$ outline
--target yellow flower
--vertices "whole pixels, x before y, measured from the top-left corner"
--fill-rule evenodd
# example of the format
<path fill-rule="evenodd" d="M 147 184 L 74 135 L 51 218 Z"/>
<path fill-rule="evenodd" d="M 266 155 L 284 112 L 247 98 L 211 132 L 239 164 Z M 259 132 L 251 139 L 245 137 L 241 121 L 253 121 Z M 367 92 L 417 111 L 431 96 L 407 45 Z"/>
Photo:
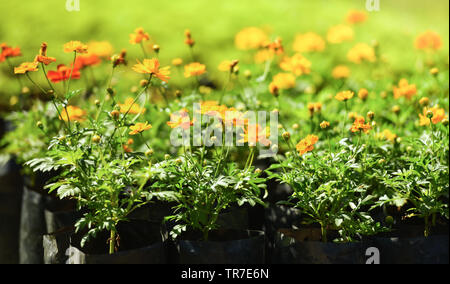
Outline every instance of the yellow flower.
<path fill-rule="evenodd" d="M 420 122 L 419 121 L 420 126 L 426 126 L 430 125 L 430 121 L 431 123 L 436 124 L 444 120 L 444 119 L 448 119 L 448 117 L 445 113 L 444 109 L 439 107 L 439 105 L 435 105 L 434 107 L 430 108 L 425 107 L 423 110 L 423 114 L 419 114 Z M 433 114 L 432 119 L 428 118 L 427 113 L 431 111 Z"/>
<path fill-rule="evenodd" d="M 280 64 L 281 69 L 291 72 L 297 76 L 300 76 L 304 74 L 308 74 L 312 71 L 310 70 L 311 66 L 311 62 L 300 54 L 298 53 L 291 57 L 285 57 Z"/>
<path fill-rule="evenodd" d="M 354 36 L 354 32 L 352 28 L 350 26 L 344 25 L 340 25 L 334 26 L 330 28 L 327 34 L 327 38 L 328 42 L 333 44 L 337 44 L 341 43 L 345 41 L 349 41 L 353 40 Z"/>
<path fill-rule="evenodd" d="M 242 138 L 237 142 L 242 143 L 247 143 L 252 147 L 256 146 L 258 142 L 259 143 L 267 147 L 271 144 L 271 141 L 267 139 L 270 135 L 270 127 L 263 128 L 261 125 L 257 124 L 250 124 L 244 129 L 244 133 L 240 134 Z"/>
<path fill-rule="evenodd" d="M 19 67 L 15 67 L 14 69 L 14 73 L 17 74 L 24 74 L 28 72 L 34 72 L 38 71 L 38 66 L 39 62 L 23 62 Z"/>
<path fill-rule="evenodd" d="M 254 59 L 256 63 L 264 63 L 268 61 L 273 59 L 275 55 L 272 50 L 267 49 L 263 49 L 259 51 L 258 51 L 255 55 Z"/>
<path fill-rule="evenodd" d="M 321 36 L 317 34 L 312 32 L 307 32 L 309 33 L 301 34 L 297 35 L 294 41 L 293 46 L 293 50 L 300 53 L 307 52 L 314 52 L 318 51 L 319 52 L 324 50 L 325 48 L 326 43 L 325 42 Z"/>
<path fill-rule="evenodd" d="M 168 82 L 170 73 L 170 68 L 169 66 L 161 68 L 158 59 L 154 58 L 152 59 L 144 59 L 143 63 L 139 62 L 139 60 L 137 60 L 138 64 L 134 65 L 133 70 L 138 73 L 146 74 L 150 74 L 155 77 L 165 82 Z"/>
<path fill-rule="evenodd" d="M 134 103 L 134 99 L 132 98 L 127 98 L 124 104 L 118 104 L 120 108 L 120 112 L 124 114 L 124 113 L 135 114 L 143 113 L 147 110 L 145 108 L 141 108 L 137 103 Z"/>
<path fill-rule="evenodd" d="M 314 145 L 318 142 L 319 138 L 315 135 L 308 135 L 305 139 L 301 140 L 296 146 L 297 151 L 298 151 L 300 156 L 301 156 L 313 150 L 314 150 Z"/>
<path fill-rule="evenodd" d="M 333 78 L 338 79 L 344 79 L 350 77 L 351 72 L 349 68 L 347 66 L 343 65 L 338 65 L 332 70 L 332 74 Z"/>
<path fill-rule="evenodd" d="M 410 85 L 407 79 L 401 79 L 399 82 L 399 83 L 398 87 L 394 86 L 393 90 L 394 96 L 395 99 L 399 99 L 401 97 L 405 97 L 409 100 L 415 95 L 417 94 L 417 89 L 415 84 L 412 84 Z"/>
<path fill-rule="evenodd" d="M 249 27 L 242 30 L 236 35 L 235 40 L 235 44 L 238 49 L 243 50 L 257 49 L 263 47 L 269 40 L 269 39 L 265 32 L 259 28 L 253 27 Z"/>
<path fill-rule="evenodd" d="M 179 111 L 170 115 L 170 120 L 171 121 L 167 122 L 168 127 L 169 125 L 172 129 L 180 127 L 185 130 L 190 128 L 190 127 L 194 123 L 192 123 L 187 109 L 183 109 Z"/>
<path fill-rule="evenodd" d="M 130 43 L 134 45 L 139 44 L 143 41 L 148 41 L 150 38 L 148 33 L 146 33 L 142 27 L 135 29 L 135 33 L 130 34 Z"/>
<path fill-rule="evenodd" d="M 65 108 L 62 109 L 62 112 L 60 118 L 59 116 L 60 121 L 61 119 L 67 122 L 68 121 L 77 121 L 81 122 L 85 120 L 84 116 L 86 115 L 86 111 L 85 111 L 78 107 L 69 105 Z"/>
<path fill-rule="evenodd" d="M 381 140 L 387 140 L 393 142 L 397 139 L 398 136 L 390 131 L 391 130 L 386 129 L 382 132 L 377 134 L 376 137 Z"/>
<path fill-rule="evenodd" d="M 206 66 L 197 62 L 196 62 L 188 64 L 184 68 L 185 70 L 184 75 L 187 79 L 188 78 L 195 76 L 199 76 L 205 73 L 206 71 Z"/>
<path fill-rule="evenodd" d="M 183 60 L 180 58 L 176 58 L 172 60 L 172 65 L 175 66 L 179 66 L 183 64 Z"/>
<path fill-rule="evenodd" d="M 354 94 L 354 92 L 348 91 L 341 91 L 343 92 L 339 92 L 335 97 L 337 100 L 342 101 L 346 101 L 352 98 L 353 98 Z"/>
<path fill-rule="evenodd" d="M 114 50 L 113 49 L 112 44 L 107 41 L 92 41 L 88 43 L 88 52 L 89 54 L 104 58 L 110 58 L 112 55 Z"/>
<path fill-rule="evenodd" d="M 376 60 L 376 56 L 374 48 L 365 43 L 360 43 L 356 45 L 351 49 L 350 49 L 347 55 L 348 60 L 354 63 L 359 64 L 363 62 L 364 61 L 375 62 Z"/>
<path fill-rule="evenodd" d="M 86 53 L 88 53 L 88 46 L 79 41 L 71 41 L 65 44 L 64 45 L 64 52 L 69 53 L 75 52 L 83 54 Z"/>
<path fill-rule="evenodd" d="M 131 126 L 130 125 L 131 132 L 130 130 L 129 135 L 136 135 L 141 133 L 147 130 L 152 128 L 152 125 L 147 122 L 143 123 L 136 123 L 135 125 Z"/>
<path fill-rule="evenodd" d="M 233 72 L 236 70 L 237 64 L 240 62 L 236 60 L 229 61 L 231 60 L 225 60 L 220 63 L 218 67 L 218 70 L 224 72 Z"/>
<path fill-rule="evenodd" d="M 279 73 L 273 77 L 272 85 L 272 89 L 275 85 L 278 89 L 290 89 L 295 87 L 295 77 L 293 74 L 289 73 Z"/>
<path fill-rule="evenodd" d="M 322 121 L 324 122 L 320 123 L 320 127 L 323 129 L 326 129 L 330 127 L 330 123 L 327 121 Z"/>

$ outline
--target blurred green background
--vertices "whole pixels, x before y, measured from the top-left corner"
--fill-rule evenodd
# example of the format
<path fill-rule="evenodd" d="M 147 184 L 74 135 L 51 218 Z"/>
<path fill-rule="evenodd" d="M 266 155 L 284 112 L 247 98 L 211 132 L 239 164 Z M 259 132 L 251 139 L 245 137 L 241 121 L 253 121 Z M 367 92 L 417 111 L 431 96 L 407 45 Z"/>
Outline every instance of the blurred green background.
<path fill-rule="evenodd" d="M 325 36 L 329 27 L 343 22 L 348 11 L 352 9 L 365 10 L 365 0 L 276 0 L 225 0 L 191 0 L 187 1 L 175 0 L 165 1 L 143 0 L 112 1 L 104 0 L 80 0 L 82 9 L 78 12 L 67 12 L 65 0 L 34 0 L 8 1 L 2 0 L 0 6 L 0 17 L 2 21 L 0 28 L 0 41 L 13 46 L 21 46 L 24 56 L 13 61 L 17 65 L 22 61 L 33 59 L 42 41 L 49 42 L 49 55 L 57 57 L 58 61 L 69 62 L 72 56 L 62 52 L 62 45 L 69 40 L 79 40 L 86 42 L 93 40 L 109 40 L 114 46 L 116 52 L 125 47 L 132 57 L 142 54 L 138 46 L 129 45 L 129 35 L 137 27 L 143 27 L 150 35 L 153 42 L 158 43 L 161 47 L 160 58 L 166 66 L 174 56 L 188 58 L 188 52 L 184 42 L 184 30 L 189 27 L 197 43 L 196 52 L 201 55 L 202 62 L 215 69 L 223 59 L 241 58 L 244 54 L 234 49 L 234 36 L 241 29 L 248 26 L 262 27 L 270 31 L 272 36 L 281 36 L 288 48 L 296 33 L 313 31 Z M 422 0 L 381 0 L 381 11 L 369 13 L 369 21 L 356 28 L 357 39 L 351 44 L 361 41 L 369 43 L 376 38 L 392 65 L 407 69 L 414 68 L 413 42 L 417 35 L 429 29 L 439 32 L 444 41 L 444 49 L 440 52 L 448 54 L 449 28 L 449 0 L 426 1 Z M 14 83 L 4 70 L 0 75 L 0 102 L 4 102 L 17 88 L 12 87 Z M 5 69 L 7 64 L 1 64 L 0 68 Z"/>

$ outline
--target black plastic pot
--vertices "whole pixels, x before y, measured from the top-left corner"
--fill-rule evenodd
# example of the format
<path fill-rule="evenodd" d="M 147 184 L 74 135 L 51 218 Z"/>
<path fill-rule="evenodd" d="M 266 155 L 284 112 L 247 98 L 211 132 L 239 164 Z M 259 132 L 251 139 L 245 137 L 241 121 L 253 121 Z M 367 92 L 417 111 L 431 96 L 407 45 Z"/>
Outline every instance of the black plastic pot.
<path fill-rule="evenodd" d="M 272 256 L 272 263 L 277 264 L 365 264 L 367 260 L 366 250 L 374 246 L 371 242 L 339 243 L 325 243 L 317 241 L 311 241 L 307 239 L 316 239 L 320 237 L 320 229 L 297 230 L 289 229 L 280 229 L 277 233 L 275 240 L 274 250 Z"/>
<path fill-rule="evenodd" d="M 65 264 L 68 259 L 69 252 L 68 250 L 70 246 L 70 238 L 74 231 L 74 228 L 66 228 L 59 231 L 49 234 L 43 235 L 44 264 Z"/>
<path fill-rule="evenodd" d="M 374 246 L 380 250 L 380 264 L 449 264 L 449 230 L 448 226 L 442 226 L 436 227 L 431 231 L 432 235 L 428 237 L 424 237 L 423 234 L 424 226 L 402 226 L 383 236 L 373 238 Z"/>
<path fill-rule="evenodd" d="M 15 264 L 19 262 L 19 243 L 20 221 L 23 182 L 19 172 L 19 167 L 13 160 L 9 160 L 4 166 L 0 167 L 0 247 L 0 264 Z"/>
<path fill-rule="evenodd" d="M 46 232 L 49 234 L 56 232 L 63 228 L 73 227 L 78 219 L 81 218 L 82 214 L 76 211 L 76 204 L 69 200 L 65 200 L 53 199 L 48 201 L 45 207 L 44 216 L 45 214 Z"/>
<path fill-rule="evenodd" d="M 83 249 L 80 246 L 81 234 L 75 234 L 71 236 L 71 244 L 67 252 L 68 258 L 66 264 L 164 264 L 167 262 L 165 246 L 163 242 L 161 231 L 161 227 L 159 223 L 154 223 L 138 220 L 133 221 L 119 224 L 118 228 L 118 235 L 120 239 L 119 251 L 112 255 L 108 254 L 109 245 L 106 240 L 109 238 L 109 233 L 105 232 L 97 235 L 95 239 L 90 240 Z"/>
<path fill-rule="evenodd" d="M 45 196 L 32 190 L 28 186 L 24 186 L 23 190 L 21 214 L 19 246 L 19 259 L 21 264 L 43 264 L 43 256 L 42 237 L 46 232 L 46 228 L 44 211 L 45 207 Z"/>
<path fill-rule="evenodd" d="M 200 234 L 192 233 L 183 234 L 174 244 L 176 249 L 173 251 L 172 260 L 178 264 L 263 264 L 265 261 L 265 237 L 264 232 L 260 231 L 224 230 L 218 230 L 210 233 L 208 241 L 200 241 Z"/>

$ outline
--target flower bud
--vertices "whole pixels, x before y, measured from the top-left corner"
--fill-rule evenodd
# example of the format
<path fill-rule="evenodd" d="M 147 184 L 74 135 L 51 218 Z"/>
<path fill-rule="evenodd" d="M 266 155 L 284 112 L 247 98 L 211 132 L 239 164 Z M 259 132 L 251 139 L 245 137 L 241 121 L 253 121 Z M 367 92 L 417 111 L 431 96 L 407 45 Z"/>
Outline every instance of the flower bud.
<path fill-rule="evenodd" d="M 262 172 L 262 170 L 258 168 L 256 169 L 255 170 L 255 174 L 260 175 Z"/>
<path fill-rule="evenodd" d="M 284 132 L 282 135 L 283 139 L 285 139 L 287 141 L 291 138 L 291 134 L 288 132 Z"/>
<path fill-rule="evenodd" d="M 95 143 L 99 143 L 101 139 L 102 138 L 98 135 L 94 135 L 92 138 L 92 142 Z"/>
<path fill-rule="evenodd" d="M 177 90 L 176 89 L 175 94 L 177 98 L 181 98 L 182 94 L 183 93 L 179 90 Z"/>
<path fill-rule="evenodd" d="M 39 120 L 36 124 L 36 125 L 39 129 L 43 129 L 44 127 L 42 122 L 40 121 Z"/>
<path fill-rule="evenodd" d="M 429 99 L 428 97 L 424 97 L 420 99 L 419 102 L 421 106 L 425 106 L 424 107 L 429 105 Z"/>
<path fill-rule="evenodd" d="M 120 112 L 118 110 L 114 110 L 110 112 L 110 116 L 114 119 L 117 120 L 120 116 Z"/>
<path fill-rule="evenodd" d="M 244 75 L 246 79 L 250 79 L 252 76 L 252 72 L 249 70 L 245 70 L 244 73 Z"/>
<path fill-rule="evenodd" d="M 386 224 L 389 225 L 393 225 L 394 223 L 394 218 L 391 216 L 386 216 L 385 221 Z"/>
<path fill-rule="evenodd" d="M 384 164 L 386 162 L 385 159 L 380 159 L 379 161 L 378 159 L 378 164 Z"/>
<path fill-rule="evenodd" d="M 145 79 L 144 79 L 140 81 L 140 86 L 142 87 L 146 87 L 149 83 L 149 81 Z"/>
<path fill-rule="evenodd" d="M 97 107 L 100 106 L 101 103 L 100 100 L 99 101 L 98 99 L 94 101 L 94 103 Z"/>
<path fill-rule="evenodd" d="M 396 114 L 398 114 L 400 111 L 400 107 L 398 105 L 394 105 L 396 106 L 393 106 L 391 110 Z"/>
<path fill-rule="evenodd" d="M 62 136 L 57 139 L 59 140 L 57 141 L 62 142 L 66 140 L 66 136 Z"/>
<path fill-rule="evenodd" d="M 145 156 L 149 157 L 153 155 L 154 153 L 155 152 L 151 149 L 150 149 L 145 152 Z"/>
<path fill-rule="evenodd" d="M 359 90 L 358 95 L 358 97 L 362 100 L 366 100 L 368 97 L 369 93 L 367 89 L 363 88 L 364 89 Z"/>
<path fill-rule="evenodd" d="M 138 93 L 139 89 L 137 86 L 132 86 L 134 87 L 131 87 L 130 91 L 133 93 Z"/>
<path fill-rule="evenodd" d="M 152 47 L 155 53 L 159 53 L 160 49 L 160 46 L 156 44 L 154 45 L 152 46 L 154 47 Z"/>
<path fill-rule="evenodd" d="M 398 145 L 399 144 L 402 142 L 402 138 L 401 137 L 397 137 L 395 141 Z"/>
<path fill-rule="evenodd" d="M 26 87 L 23 87 L 21 91 L 23 93 L 21 94 L 26 94 L 30 93 L 30 89 L 29 88 L 25 86 Z"/>
<path fill-rule="evenodd" d="M 426 113 L 427 118 L 431 119 L 432 117 L 433 119 L 434 114 L 432 110 L 428 110 Z"/>
<path fill-rule="evenodd" d="M 442 121 L 442 123 L 444 126 L 448 126 L 449 124 L 449 120 L 446 118 L 445 117 Z"/>
<path fill-rule="evenodd" d="M 375 116 L 375 113 L 373 111 L 369 111 L 367 114 L 367 116 L 369 120 L 373 120 Z"/>
<path fill-rule="evenodd" d="M 292 125 L 292 127 L 294 130 L 298 130 L 300 128 L 299 124 L 296 123 Z"/>
<path fill-rule="evenodd" d="M 439 73 L 439 69 L 437 68 L 433 68 L 430 70 L 430 74 L 434 76 L 438 75 Z"/>
<path fill-rule="evenodd" d="M 164 157 L 165 160 L 168 160 L 172 157 L 168 154 L 166 154 Z"/>
<path fill-rule="evenodd" d="M 109 87 L 108 89 L 107 87 L 107 91 L 109 95 L 114 96 L 115 94 L 115 92 L 113 88 Z"/>

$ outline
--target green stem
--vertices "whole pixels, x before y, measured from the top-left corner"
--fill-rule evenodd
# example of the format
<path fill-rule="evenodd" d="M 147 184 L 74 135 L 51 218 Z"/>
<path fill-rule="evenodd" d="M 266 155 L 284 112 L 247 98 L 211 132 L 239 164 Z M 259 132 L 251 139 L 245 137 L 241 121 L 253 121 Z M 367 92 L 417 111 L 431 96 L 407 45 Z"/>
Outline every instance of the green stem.
<path fill-rule="evenodd" d="M 109 239 L 110 243 L 109 252 L 110 255 L 114 254 L 115 250 L 115 244 L 116 234 L 115 230 L 111 230 L 110 235 L 110 241 Z"/>

